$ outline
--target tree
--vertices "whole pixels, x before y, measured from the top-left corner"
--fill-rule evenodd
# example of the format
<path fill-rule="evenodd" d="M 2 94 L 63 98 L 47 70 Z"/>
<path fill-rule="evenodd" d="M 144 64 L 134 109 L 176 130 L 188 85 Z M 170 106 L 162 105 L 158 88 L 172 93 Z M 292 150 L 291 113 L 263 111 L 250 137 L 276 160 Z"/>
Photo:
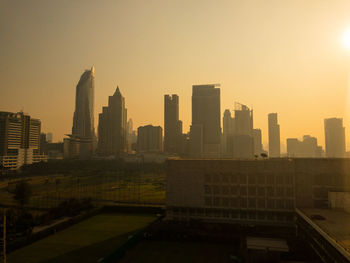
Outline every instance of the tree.
<path fill-rule="evenodd" d="M 14 191 L 14 198 L 22 207 L 29 202 L 32 192 L 31 187 L 28 182 L 24 181 L 21 181 L 17 183 Z"/>
<path fill-rule="evenodd" d="M 261 153 L 261 157 L 265 159 L 266 158 L 269 156 L 265 153 Z"/>

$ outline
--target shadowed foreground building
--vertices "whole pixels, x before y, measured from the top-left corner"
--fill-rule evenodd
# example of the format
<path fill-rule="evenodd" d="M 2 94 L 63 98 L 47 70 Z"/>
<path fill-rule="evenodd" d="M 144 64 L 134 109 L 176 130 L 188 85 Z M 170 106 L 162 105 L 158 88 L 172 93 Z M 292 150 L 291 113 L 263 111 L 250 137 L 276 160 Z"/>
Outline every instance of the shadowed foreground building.
<path fill-rule="evenodd" d="M 122 95 L 118 86 L 113 96 L 109 96 L 108 107 L 103 107 L 102 113 L 99 114 L 98 137 L 98 154 L 102 156 L 112 156 L 118 157 L 124 154 L 128 151 L 127 138 L 127 110 L 125 106 L 125 99 Z"/>
<path fill-rule="evenodd" d="M 293 226 L 295 208 L 328 208 L 328 191 L 350 191 L 350 159 L 282 159 L 254 160 L 214 160 L 168 159 L 167 164 L 167 170 L 166 179 L 167 183 L 166 194 L 166 203 L 167 219 L 185 221 L 193 219 L 201 220 L 205 222 L 286 225 Z"/>
<path fill-rule="evenodd" d="M 34 119 L 22 112 L 17 113 L 5 112 L 0 112 L 0 164 L 4 167 L 13 170 L 15 170 L 26 164 L 30 164 L 42 161 L 47 161 L 47 155 L 40 155 L 40 141 L 41 121 L 38 119 Z"/>

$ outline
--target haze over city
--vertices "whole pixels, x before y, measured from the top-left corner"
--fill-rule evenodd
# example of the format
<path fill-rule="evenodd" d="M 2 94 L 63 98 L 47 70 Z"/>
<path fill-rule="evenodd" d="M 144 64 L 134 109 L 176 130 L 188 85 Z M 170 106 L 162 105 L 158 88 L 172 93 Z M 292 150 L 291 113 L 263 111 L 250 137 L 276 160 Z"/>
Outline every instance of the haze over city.
<path fill-rule="evenodd" d="M 243 103 L 254 109 L 254 126 L 262 129 L 263 143 L 267 144 L 267 113 L 278 111 L 282 145 L 288 137 L 301 138 L 305 133 L 317 137 L 320 145 L 324 145 L 324 118 L 334 117 L 343 118 L 347 133 L 350 128 L 350 117 L 346 113 L 350 66 L 350 52 L 344 44 L 344 36 L 350 28 L 350 1 L 344 1 L 210 1 L 1 1 L 0 16 L 0 76 L 2 80 L 0 102 L 0 110 L 15 112 L 21 110 L 41 119 L 43 132 L 53 132 L 55 140 L 62 140 L 64 135 L 71 132 L 74 107 L 75 88 L 83 71 L 95 66 L 95 129 L 97 125 L 98 115 L 107 103 L 107 98 L 119 87 L 124 97 L 129 117 L 133 119 L 134 127 L 148 124 L 163 125 L 163 94 L 178 94 L 180 99 L 180 118 L 183 122 L 184 132 L 188 132 L 191 121 L 191 100 L 192 84 L 221 83 L 221 115 L 226 108 L 233 109 L 235 101 Z"/>

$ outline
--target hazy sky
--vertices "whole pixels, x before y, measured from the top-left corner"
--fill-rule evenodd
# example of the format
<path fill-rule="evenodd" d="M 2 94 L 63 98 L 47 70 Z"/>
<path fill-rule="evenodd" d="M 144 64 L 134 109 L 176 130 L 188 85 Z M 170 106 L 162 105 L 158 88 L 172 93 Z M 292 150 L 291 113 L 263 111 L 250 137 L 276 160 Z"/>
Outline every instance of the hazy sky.
<path fill-rule="evenodd" d="M 300 137 L 304 134 L 310 134 L 317 137 L 320 144 L 324 145 L 324 134 L 323 119 L 327 117 L 344 117 L 348 142 L 350 138 L 350 114 L 345 116 L 350 65 L 350 52 L 341 44 L 341 38 L 350 27 L 350 1 L 330 0 L 252 1 L 160 0 L 126 1 L 64 0 L 0 0 L 0 111 L 18 111 L 22 109 L 32 116 L 42 120 L 42 132 L 53 132 L 56 141 L 71 131 L 75 97 L 75 86 L 84 70 L 95 65 L 95 125 L 98 125 L 98 114 L 118 85 L 126 99 L 128 114 L 133 120 L 135 128 L 140 125 L 150 124 L 163 126 L 163 95 L 176 93 L 180 96 L 180 117 L 184 123 L 184 131 L 188 131 L 191 120 L 191 93 L 193 84 L 221 83 L 221 109 L 233 108 L 235 100 L 254 107 L 254 126 L 263 129 L 263 142 L 267 142 L 267 113 L 278 111 L 282 143 L 288 137 Z"/>

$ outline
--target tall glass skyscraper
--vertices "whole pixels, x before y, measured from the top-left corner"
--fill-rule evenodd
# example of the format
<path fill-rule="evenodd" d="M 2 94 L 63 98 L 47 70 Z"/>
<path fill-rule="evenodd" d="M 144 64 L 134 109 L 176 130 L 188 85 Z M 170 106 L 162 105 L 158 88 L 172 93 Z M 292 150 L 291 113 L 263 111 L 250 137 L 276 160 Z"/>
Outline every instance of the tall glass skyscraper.
<path fill-rule="evenodd" d="M 86 70 L 82 75 L 76 87 L 76 95 L 75 110 L 73 120 L 72 135 L 82 138 L 91 138 L 91 139 L 95 137 L 94 122 L 94 67 L 92 67 L 91 70 Z"/>
<path fill-rule="evenodd" d="M 89 159 L 93 154 L 95 149 L 96 141 L 96 137 L 94 127 L 94 67 L 92 67 L 91 70 L 87 70 L 82 74 L 78 83 L 76 87 L 76 96 L 75 109 L 73 117 L 73 122 L 72 133 L 68 138 L 64 139 L 64 158 L 72 158 Z"/>

